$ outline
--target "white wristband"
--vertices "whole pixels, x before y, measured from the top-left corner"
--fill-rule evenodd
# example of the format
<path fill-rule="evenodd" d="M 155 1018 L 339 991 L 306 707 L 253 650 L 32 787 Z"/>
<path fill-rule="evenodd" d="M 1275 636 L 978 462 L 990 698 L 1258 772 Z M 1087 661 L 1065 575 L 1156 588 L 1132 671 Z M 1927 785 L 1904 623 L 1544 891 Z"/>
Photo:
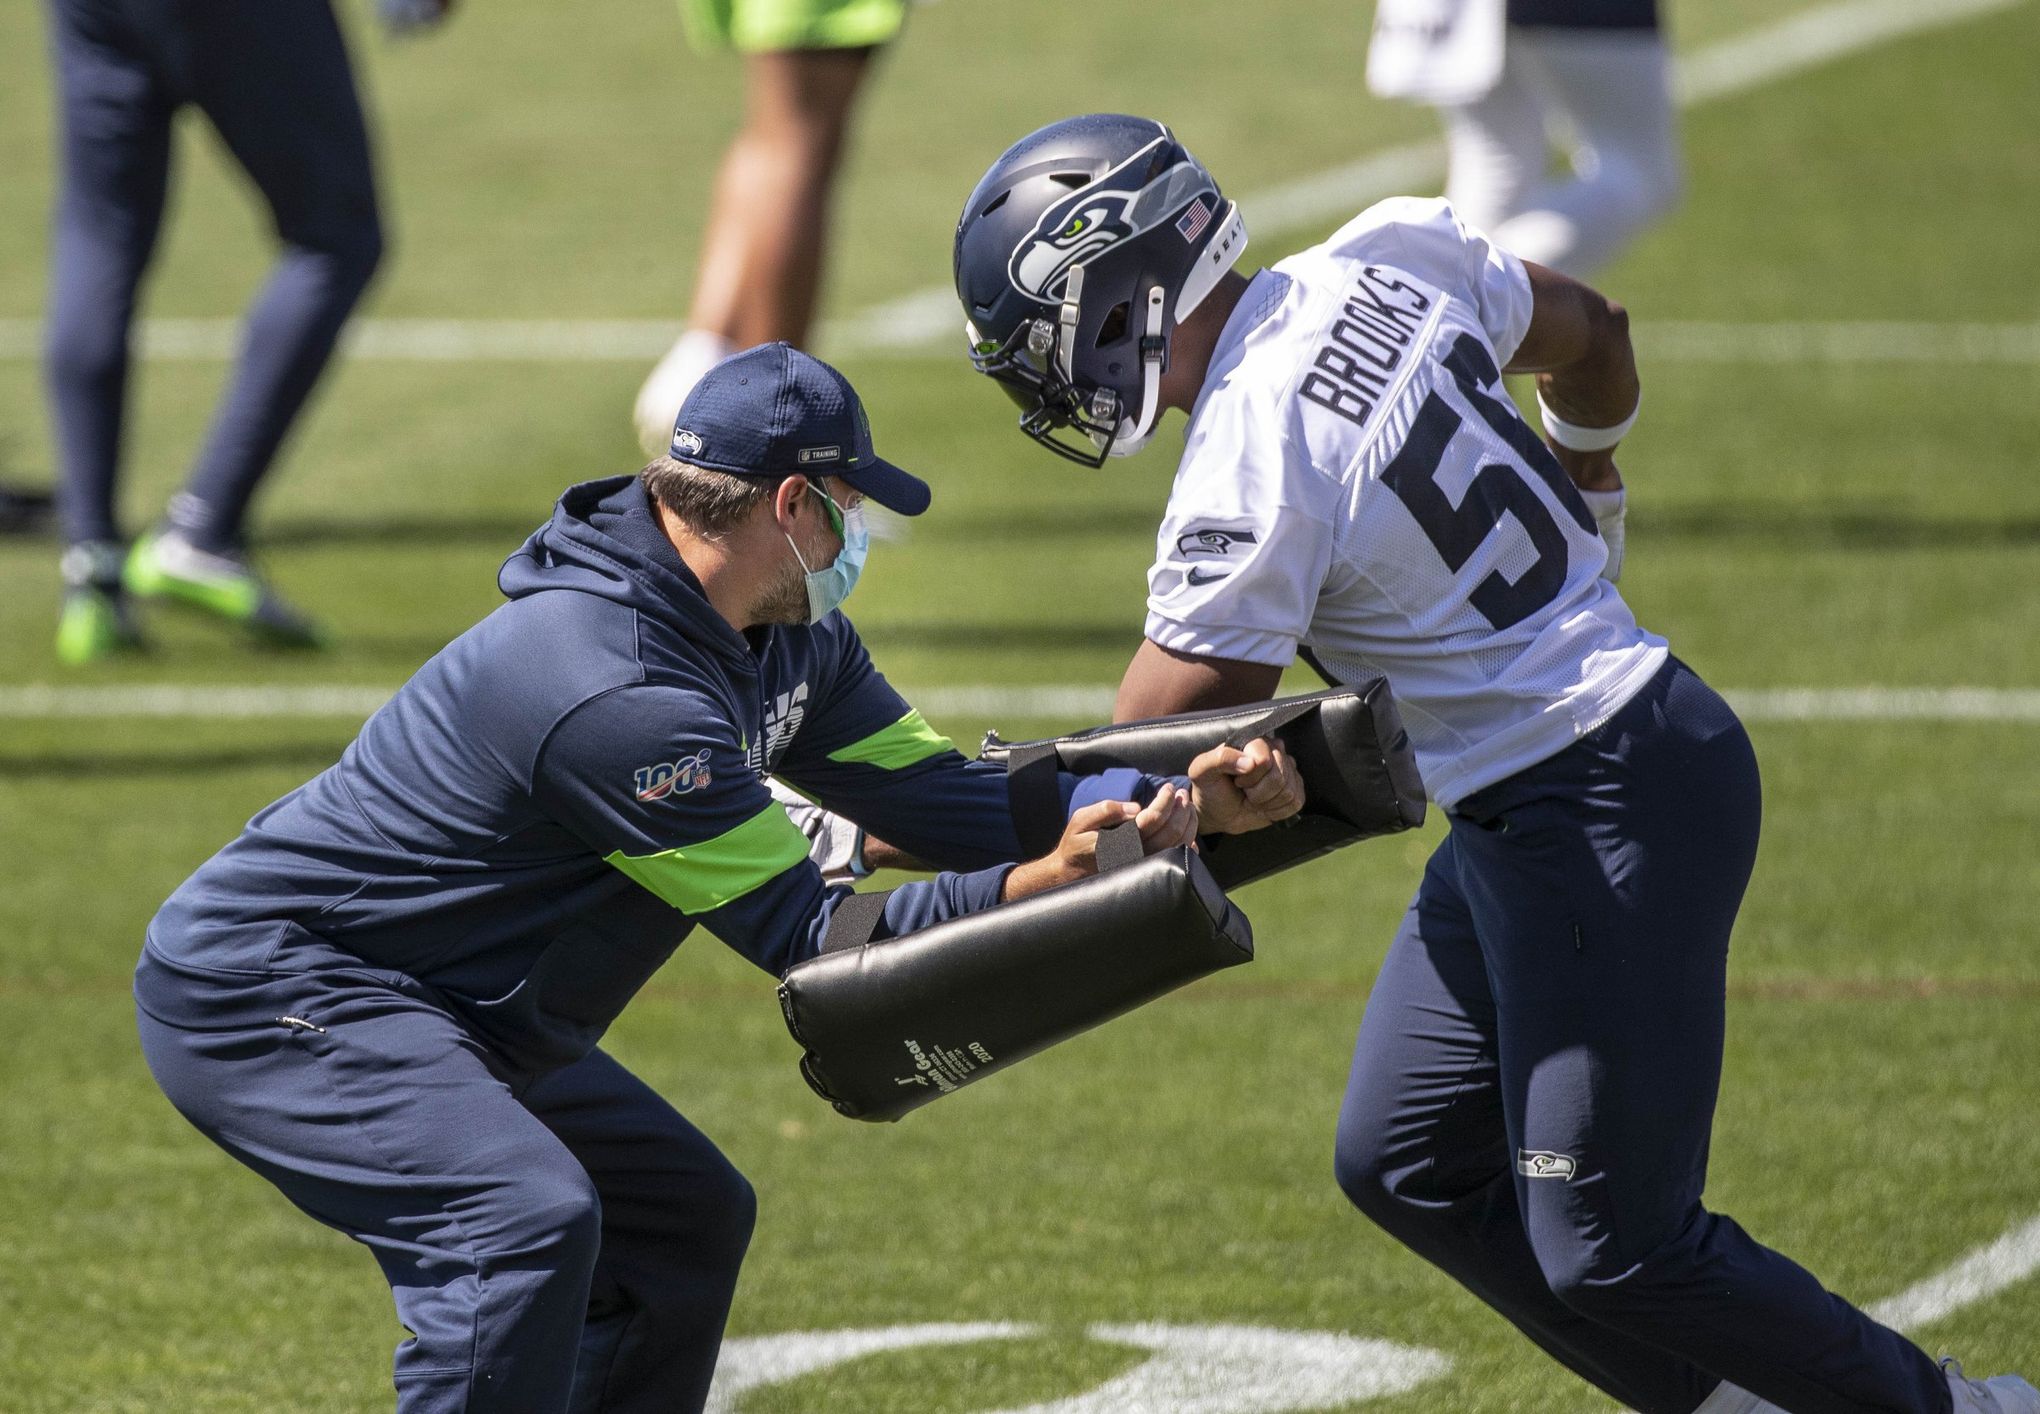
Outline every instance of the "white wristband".
<path fill-rule="evenodd" d="M 1640 412 L 1640 403 L 1622 422 L 1610 427 L 1589 427 L 1569 422 L 1559 417 L 1545 400 L 1540 389 L 1537 399 L 1545 431 L 1552 441 L 1567 449 L 1582 452 L 1606 451 L 1617 445 L 1632 429 Z"/>
<path fill-rule="evenodd" d="M 1583 490 L 1581 494 L 1595 520 L 1606 550 L 1606 559 L 1600 576 L 1611 583 L 1618 582 L 1622 568 L 1625 544 L 1625 491 L 1619 488 L 1612 491 Z"/>

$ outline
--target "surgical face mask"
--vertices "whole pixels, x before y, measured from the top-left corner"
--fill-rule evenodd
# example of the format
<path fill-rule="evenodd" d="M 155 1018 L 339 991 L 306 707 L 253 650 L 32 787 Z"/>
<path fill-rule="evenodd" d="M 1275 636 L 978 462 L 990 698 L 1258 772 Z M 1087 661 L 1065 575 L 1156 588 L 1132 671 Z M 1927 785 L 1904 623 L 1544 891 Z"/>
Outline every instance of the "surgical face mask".
<path fill-rule="evenodd" d="M 824 501 L 832 528 L 843 540 L 843 547 L 832 564 L 820 569 L 811 569 L 790 535 L 785 536 L 804 572 L 809 611 L 807 622 L 816 623 L 841 606 L 855 587 L 867 557 L 869 540 L 861 505 L 854 505 L 845 510 L 811 481 L 808 487 Z"/>

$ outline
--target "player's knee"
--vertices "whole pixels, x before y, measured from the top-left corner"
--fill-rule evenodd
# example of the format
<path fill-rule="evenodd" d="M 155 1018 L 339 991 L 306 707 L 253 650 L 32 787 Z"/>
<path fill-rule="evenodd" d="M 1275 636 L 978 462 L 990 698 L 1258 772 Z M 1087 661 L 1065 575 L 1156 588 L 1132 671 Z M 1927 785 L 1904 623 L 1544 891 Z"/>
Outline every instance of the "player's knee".
<path fill-rule="evenodd" d="M 704 1203 L 715 1254 L 732 1270 L 742 1261 L 755 1228 L 758 1204 L 755 1188 L 734 1166 L 725 1164 L 699 1200 Z"/>
<path fill-rule="evenodd" d="M 1563 1304 L 1582 1315 L 1592 1315 L 1612 1299 L 1623 1275 L 1618 1268 L 1597 1261 L 1597 1251 L 1592 1242 L 1569 1232 L 1556 1237 L 1542 1236 L 1532 1232 L 1532 1247 L 1540 1271 L 1549 1290 Z"/>
<path fill-rule="evenodd" d="M 106 311 L 92 310 L 87 317 L 67 317 L 52 321 L 44 340 L 44 365 L 46 377 L 59 389 L 104 383 L 117 378 L 126 361 L 128 320 L 106 317 Z"/>
<path fill-rule="evenodd" d="M 542 1172 L 529 1176 L 518 1185 L 514 1198 L 517 1212 L 505 1245 L 545 1253 L 550 1264 L 563 1268 L 592 1266 L 601 1244 L 601 1202 L 592 1182 L 577 1166 L 575 1172 Z"/>
<path fill-rule="evenodd" d="M 1652 154 L 1649 159 L 1639 163 L 1635 178 L 1635 189 L 1640 219 L 1646 222 L 1655 221 L 1667 215 L 1679 205 L 1684 195 L 1684 170 L 1674 153 Z"/>
<path fill-rule="evenodd" d="M 683 1261 L 697 1273 L 707 1269 L 726 1271 L 733 1278 L 746 1253 L 757 1221 L 758 1203 L 754 1187 L 733 1165 L 716 1153 L 714 1162 L 704 1165 L 695 1160 L 675 1170 L 659 1204 L 662 1228 L 661 1241 L 670 1251 L 684 1255 Z"/>
<path fill-rule="evenodd" d="M 350 222 L 338 235 L 328 252 L 340 280 L 357 292 L 365 288 L 388 255 L 388 238 L 377 213 L 371 209 Z"/>
<path fill-rule="evenodd" d="M 1568 1308 L 1603 1325 L 1620 1328 L 1631 1314 L 1658 1303 L 1663 1293 L 1686 1284 L 1695 1269 L 1694 1225 L 1690 1222 L 1656 1240 L 1620 1247 L 1578 1232 L 1540 1233 L 1532 1223 L 1532 1245 L 1538 1265 L 1552 1294 Z"/>
<path fill-rule="evenodd" d="M 365 288 L 388 255 L 388 239 L 372 196 L 355 200 L 335 201 L 316 213 L 302 213 L 282 231 L 286 242 L 303 256 L 315 260 L 322 266 L 328 286 L 337 296 L 351 301 Z"/>
<path fill-rule="evenodd" d="M 1603 214 L 1608 223 L 1639 230 L 1669 214 L 1681 201 L 1684 188 L 1683 171 L 1676 153 L 1638 150 L 1602 154 L 1604 174 L 1598 185 L 1610 210 Z"/>
<path fill-rule="evenodd" d="M 1351 1203 L 1365 1216 L 1393 1234 L 1426 1220 L 1429 1210 L 1426 1205 L 1412 1201 L 1407 1165 L 1397 1165 L 1375 1131 L 1350 1131 L 1341 1126 L 1334 1152 L 1334 1178 Z"/>

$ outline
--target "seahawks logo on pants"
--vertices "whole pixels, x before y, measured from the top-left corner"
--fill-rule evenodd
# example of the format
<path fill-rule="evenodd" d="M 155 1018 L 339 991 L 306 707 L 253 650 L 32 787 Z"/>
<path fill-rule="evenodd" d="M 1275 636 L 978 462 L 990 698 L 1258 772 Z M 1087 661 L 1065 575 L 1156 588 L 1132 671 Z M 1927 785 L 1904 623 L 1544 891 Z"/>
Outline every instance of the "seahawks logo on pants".
<path fill-rule="evenodd" d="M 1555 1152 L 1519 1150 L 1517 1164 L 1519 1173 L 1527 1177 L 1570 1181 L 1576 1174 L 1576 1162 L 1573 1157 Z"/>

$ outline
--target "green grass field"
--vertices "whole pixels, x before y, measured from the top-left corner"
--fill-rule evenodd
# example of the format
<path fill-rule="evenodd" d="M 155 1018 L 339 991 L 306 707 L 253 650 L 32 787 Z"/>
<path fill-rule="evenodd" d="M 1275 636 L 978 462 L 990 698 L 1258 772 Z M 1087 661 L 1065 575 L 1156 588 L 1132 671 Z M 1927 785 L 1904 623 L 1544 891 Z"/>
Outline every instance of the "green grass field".
<path fill-rule="evenodd" d="M 611 1035 L 612 1047 L 720 1142 L 759 1187 L 763 1215 L 731 1324 L 734 1337 L 941 1322 L 1023 1322 L 1024 1337 L 880 1354 L 745 1395 L 743 1414 L 975 1414 L 1067 1400 L 1139 1365 L 1146 1352 L 1085 1329 L 1133 1322 L 1331 1332 L 1439 1352 L 1450 1370 L 1367 1409 L 1505 1414 L 1613 1408 L 1352 1212 L 1330 1180 L 1331 1133 L 1353 1028 L 1436 826 L 1248 889 L 1260 958 L 888 1128 L 838 1120 L 800 1082 L 769 982 L 703 934 L 656 979 Z M 1698 360 L 1652 337 L 1660 323 L 1886 321 L 2031 325 L 2040 315 L 2040 110 L 2033 84 L 2040 3 L 1905 37 L 1688 112 L 1688 205 L 1599 282 L 1630 305 L 1644 357 L 1648 412 L 1624 455 L 1634 497 L 1625 594 L 1692 664 L 1725 688 L 2040 688 L 2040 366 L 2026 362 Z M 401 1335 L 373 1262 L 221 1155 L 170 1111 L 140 1063 L 126 985 L 143 927 L 159 900 L 259 807 L 335 759 L 353 720 L 215 720 L 0 718 L 0 1408 L 17 1412 L 386 1408 L 389 1346 Z M 1816 721 L 1753 723 L 1768 790 L 1764 849 L 1739 932 L 1710 1202 L 1864 1303 L 1894 1295 L 2040 1214 L 2040 724 Z M 441 37 L 392 47 L 347 5 L 378 124 L 396 254 L 367 312 L 385 317 L 678 318 L 710 169 L 734 122 L 735 70 L 688 54 L 662 0 L 471 0 Z M 493 571 L 566 483 L 635 466 L 626 416 L 640 364 L 359 362 L 337 369 L 260 510 L 276 578 L 340 632 L 329 656 L 269 657 L 199 624 L 163 619 L 149 660 L 68 676 L 52 658 L 55 545 L 0 542 L 0 684 L 392 685 L 496 602 Z M 1272 186 L 1432 132 L 1429 114 L 1369 100 L 1359 82 L 1366 14 L 1294 0 L 1121 5 L 953 0 L 921 10 L 876 87 L 845 193 L 830 309 L 841 316 L 943 281 L 956 203 L 1006 140 L 1067 110 L 1117 107 L 1167 117 L 1236 194 Z M 851 609 L 880 663 L 910 694 L 965 685 L 1112 684 L 1138 639 L 1144 570 L 1173 464 L 1166 447 L 1093 475 L 1046 458 L 1009 430 L 1006 404 L 953 357 L 848 357 L 885 453 L 937 484 L 936 510 L 904 540 L 880 545 Z M 42 306 L 49 113 L 38 6 L 0 11 L 0 319 L 33 319 Z M 233 315 L 266 261 L 264 226 L 194 123 L 149 312 Z M 132 427 L 127 513 L 142 525 L 179 479 L 225 369 L 215 362 L 148 365 Z M 2027 1277 L 1914 1332 L 1980 1370 L 2040 1372 L 2040 1278 Z M 49 464 L 35 365 L 0 359 L 0 435 L 16 472 Z M 1698 0 L 1672 8 L 1689 52 L 1804 7 L 1796 0 Z M 938 720 L 958 740 L 1080 725 L 1005 715 Z M 1263 263 L 1324 234 L 1331 224 L 1255 238 Z"/>

